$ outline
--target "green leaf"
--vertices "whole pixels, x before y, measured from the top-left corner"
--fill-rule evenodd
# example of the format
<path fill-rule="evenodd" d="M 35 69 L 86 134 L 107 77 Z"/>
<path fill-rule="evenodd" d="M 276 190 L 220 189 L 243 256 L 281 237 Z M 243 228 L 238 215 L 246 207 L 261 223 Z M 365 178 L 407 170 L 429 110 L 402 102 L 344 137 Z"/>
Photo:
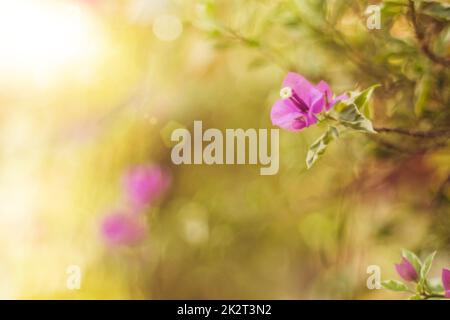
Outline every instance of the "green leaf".
<path fill-rule="evenodd" d="M 250 47 L 254 47 L 256 48 L 261 46 L 260 42 L 256 39 L 246 38 L 244 39 L 243 40 L 244 44 Z"/>
<path fill-rule="evenodd" d="M 434 257 L 435 257 L 436 251 L 435 251 L 427 257 L 424 262 L 420 270 L 420 275 L 422 284 L 423 283 L 425 283 L 427 277 L 432 265 Z"/>
<path fill-rule="evenodd" d="M 417 273 L 420 274 L 421 269 L 422 267 L 422 263 L 420 259 L 412 252 L 406 249 L 403 249 L 402 252 L 402 256 L 406 258 L 414 267 Z"/>
<path fill-rule="evenodd" d="M 198 3 L 196 10 L 197 19 L 194 25 L 198 28 L 204 31 L 208 32 L 211 37 L 217 37 L 221 34 L 220 30 L 220 26 L 218 24 L 216 20 L 217 14 L 217 7 L 214 1 L 207 0 L 203 0 Z"/>
<path fill-rule="evenodd" d="M 427 3 L 423 3 L 422 2 L 420 10 L 422 14 L 423 13 L 432 17 L 438 20 L 445 21 L 450 21 L 450 5 L 448 4 L 442 4 L 434 1 L 432 2 Z"/>
<path fill-rule="evenodd" d="M 354 103 L 358 108 L 365 116 L 369 118 L 373 116 L 373 112 L 369 106 L 370 106 L 370 100 L 375 89 L 381 85 L 377 84 L 371 86 L 358 94 L 355 98 Z"/>
<path fill-rule="evenodd" d="M 429 96 L 431 83 L 431 79 L 429 75 L 424 75 L 420 80 L 417 85 L 415 90 L 416 102 L 414 108 L 414 109 L 416 116 L 420 116 L 422 115 Z"/>
<path fill-rule="evenodd" d="M 410 300 L 422 300 L 422 296 L 418 294 L 411 296 L 407 299 Z"/>
<path fill-rule="evenodd" d="M 329 144 L 334 140 L 339 137 L 339 132 L 337 128 L 333 126 L 330 126 L 325 134 L 324 134 L 311 145 L 308 151 L 306 159 L 306 165 L 309 170 L 313 165 L 324 153 Z"/>
<path fill-rule="evenodd" d="M 370 133 L 377 133 L 373 128 L 372 122 L 368 119 L 360 112 L 355 104 L 351 104 L 344 107 L 340 112 L 338 118 L 340 123 L 345 126 L 353 129 L 359 131 Z"/>
<path fill-rule="evenodd" d="M 400 292 L 405 292 L 409 291 L 409 289 L 406 284 L 405 284 L 402 282 L 394 280 L 386 280 L 388 281 L 383 281 L 382 284 L 383 287 L 389 290 Z"/>
<path fill-rule="evenodd" d="M 386 14 L 387 15 L 396 15 L 401 13 L 404 12 L 405 6 L 406 4 L 407 6 L 407 0 L 384 0 L 382 4 L 381 3 L 382 9 L 382 13 Z"/>

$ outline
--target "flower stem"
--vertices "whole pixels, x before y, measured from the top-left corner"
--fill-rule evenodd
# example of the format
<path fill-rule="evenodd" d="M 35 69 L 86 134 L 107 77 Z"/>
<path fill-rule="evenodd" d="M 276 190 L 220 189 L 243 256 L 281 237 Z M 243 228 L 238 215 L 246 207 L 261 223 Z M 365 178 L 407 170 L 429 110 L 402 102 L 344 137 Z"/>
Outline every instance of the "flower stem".
<path fill-rule="evenodd" d="M 379 133 L 394 133 L 396 134 L 410 136 L 410 137 L 428 139 L 433 138 L 450 136 L 450 129 L 435 130 L 431 131 L 417 131 L 406 129 L 399 128 L 379 127 L 374 127 L 374 130 Z M 326 119 L 338 122 L 340 120 L 334 117 L 329 114 L 325 114 L 325 119 Z"/>
<path fill-rule="evenodd" d="M 440 294 L 420 294 L 423 296 L 424 300 L 435 298 L 445 298 L 445 296 Z"/>
<path fill-rule="evenodd" d="M 326 113 L 324 114 L 325 118 L 326 119 L 334 121 L 339 122 L 339 119 L 338 119 L 334 117 L 329 114 Z"/>

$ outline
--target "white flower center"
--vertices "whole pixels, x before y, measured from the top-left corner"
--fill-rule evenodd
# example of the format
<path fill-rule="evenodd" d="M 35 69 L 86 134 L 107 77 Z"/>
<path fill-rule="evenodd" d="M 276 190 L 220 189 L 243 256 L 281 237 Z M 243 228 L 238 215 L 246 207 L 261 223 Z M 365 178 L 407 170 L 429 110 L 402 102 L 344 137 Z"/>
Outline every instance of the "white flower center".
<path fill-rule="evenodd" d="M 281 89 L 280 93 L 280 97 L 283 99 L 290 99 L 288 98 L 292 97 L 293 91 L 292 93 L 292 88 L 288 87 L 285 87 Z"/>

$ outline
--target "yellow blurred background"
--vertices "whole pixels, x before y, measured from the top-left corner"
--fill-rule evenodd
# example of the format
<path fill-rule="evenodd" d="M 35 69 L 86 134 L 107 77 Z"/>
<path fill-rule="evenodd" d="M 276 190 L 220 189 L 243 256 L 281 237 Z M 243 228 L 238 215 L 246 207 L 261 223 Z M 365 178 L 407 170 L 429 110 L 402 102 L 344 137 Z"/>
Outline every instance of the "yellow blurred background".
<path fill-rule="evenodd" d="M 319 164 L 307 172 L 304 161 L 308 146 L 321 133 L 320 126 L 297 134 L 280 132 L 280 172 L 274 176 L 260 176 L 257 166 L 174 166 L 170 159 L 170 133 L 177 127 L 191 128 L 194 120 L 202 120 L 205 128 L 271 128 L 270 109 L 277 97 L 283 77 L 292 68 L 313 79 L 327 79 L 337 93 L 372 84 L 377 80 L 355 66 L 336 48 L 322 46 L 330 41 L 328 36 L 302 29 L 307 21 L 294 22 L 290 13 L 315 20 L 316 8 L 310 1 L 80 0 L 0 0 L 0 299 L 242 299 L 376 299 L 405 297 L 385 290 L 368 290 L 366 284 L 368 265 L 380 265 L 383 279 L 396 277 L 393 264 L 399 261 L 401 247 L 423 254 L 439 250 L 431 275 L 439 277 L 441 268 L 448 265 L 450 254 L 448 186 L 440 188 L 450 169 L 449 147 L 418 154 L 403 156 L 389 152 L 362 134 L 344 137 L 329 149 Z M 99 230 L 103 216 L 121 204 L 121 178 L 129 166 L 149 163 L 164 167 L 172 176 L 172 185 L 162 199 L 144 213 L 148 229 L 144 241 L 136 246 L 112 248 L 105 245 Z M 408 124 L 403 107 L 412 99 L 410 89 L 394 89 L 384 86 L 375 97 L 375 122 Z M 383 36 L 365 30 L 363 13 L 358 16 L 356 7 L 366 3 L 357 1 L 339 16 L 340 32 L 351 35 L 350 42 L 362 47 L 371 39 Z M 68 266 L 80 266 L 82 286 L 77 290 L 67 289 Z M 387 78 L 404 58 L 385 55 L 377 62 L 386 68 L 379 72 Z M 397 37 L 411 37 L 400 17 L 391 31 Z M 223 29 L 218 29 L 210 15 L 221 21 Z M 439 106 L 431 104 L 431 112 L 439 113 Z M 419 124 L 426 128 L 432 123 L 426 119 Z M 363 57 L 371 55 L 359 50 Z"/>

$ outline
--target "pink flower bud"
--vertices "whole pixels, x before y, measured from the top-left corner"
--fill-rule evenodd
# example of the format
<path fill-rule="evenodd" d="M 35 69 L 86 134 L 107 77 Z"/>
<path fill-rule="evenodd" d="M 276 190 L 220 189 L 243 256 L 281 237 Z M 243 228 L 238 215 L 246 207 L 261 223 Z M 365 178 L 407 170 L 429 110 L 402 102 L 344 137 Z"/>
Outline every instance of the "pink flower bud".
<path fill-rule="evenodd" d="M 404 257 L 402 257 L 402 261 L 398 264 L 395 264 L 395 267 L 398 274 L 406 281 L 414 281 L 418 280 L 419 277 L 417 272 L 412 264 Z"/>
<path fill-rule="evenodd" d="M 450 270 L 445 268 L 442 271 L 442 282 L 444 289 L 445 296 L 446 298 L 450 298 Z"/>

